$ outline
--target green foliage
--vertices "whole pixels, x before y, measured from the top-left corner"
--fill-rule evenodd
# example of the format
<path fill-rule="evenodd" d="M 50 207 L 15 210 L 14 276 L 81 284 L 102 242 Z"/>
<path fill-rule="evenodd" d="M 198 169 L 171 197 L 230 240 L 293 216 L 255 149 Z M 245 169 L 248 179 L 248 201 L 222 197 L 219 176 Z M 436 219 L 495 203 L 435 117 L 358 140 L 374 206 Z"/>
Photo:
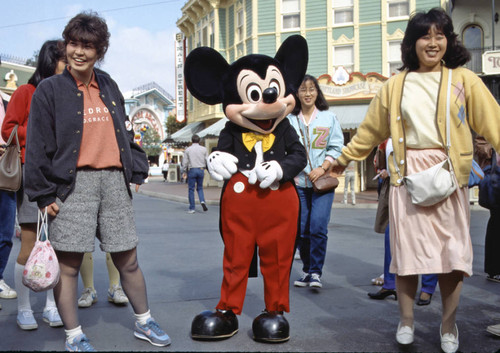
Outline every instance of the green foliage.
<path fill-rule="evenodd" d="M 171 135 L 181 129 L 185 126 L 186 126 L 186 120 L 182 123 L 177 122 L 176 117 L 175 115 L 169 115 L 166 120 L 165 125 L 166 131 L 168 135 Z"/>
<path fill-rule="evenodd" d="M 162 154 L 162 149 L 160 137 L 157 131 L 151 128 L 150 128 L 145 131 L 142 141 L 142 147 L 148 156 L 158 156 L 161 152 Z"/>
<path fill-rule="evenodd" d="M 37 51 L 34 51 L 32 58 L 28 59 L 27 60 L 25 64 L 27 66 L 29 66 L 36 67 L 39 55 L 39 50 L 35 50 Z"/>

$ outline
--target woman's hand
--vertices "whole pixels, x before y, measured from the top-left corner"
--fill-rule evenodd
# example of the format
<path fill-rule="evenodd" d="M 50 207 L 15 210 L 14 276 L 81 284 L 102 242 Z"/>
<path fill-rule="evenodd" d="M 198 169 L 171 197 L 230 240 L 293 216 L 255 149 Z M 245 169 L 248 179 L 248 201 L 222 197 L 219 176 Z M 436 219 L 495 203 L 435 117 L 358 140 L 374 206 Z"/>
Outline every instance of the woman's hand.
<path fill-rule="evenodd" d="M 308 176 L 311 181 L 311 182 L 315 182 L 318 178 L 325 174 L 327 172 L 321 167 L 316 167 L 318 168 L 314 168 L 308 175 Z"/>
<path fill-rule="evenodd" d="M 58 205 L 54 202 L 53 203 L 47 206 L 47 214 L 52 217 L 54 217 L 58 214 L 59 210 L 59 209 Z M 43 212 L 43 209 L 40 210 Z"/>
<path fill-rule="evenodd" d="M 331 166 L 331 170 L 332 172 L 337 174 L 340 175 L 343 173 L 346 167 L 339 164 L 337 160 L 334 160 Z"/>

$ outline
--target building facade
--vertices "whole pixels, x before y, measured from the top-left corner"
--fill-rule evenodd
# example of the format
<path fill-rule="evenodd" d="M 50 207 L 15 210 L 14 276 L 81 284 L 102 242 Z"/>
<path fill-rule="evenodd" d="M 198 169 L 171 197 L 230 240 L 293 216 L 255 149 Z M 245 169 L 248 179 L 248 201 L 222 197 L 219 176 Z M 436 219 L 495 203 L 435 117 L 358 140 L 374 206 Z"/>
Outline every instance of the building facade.
<path fill-rule="evenodd" d="M 274 56 L 280 45 L 288 36 L 298 34 L 306 38 L 309 48 L 308 73 L 318 78 L 331 110 L 336 114 L 343 128 L 346 144 L 364 117 L 369 103 L 383 82 L 401 66 L 400 45 L 411 13 L 436 7 L 441 7 L 449 11 L 453 4 L 446 0 L 220 0 L 189 0 L 182 8 L 182 16 L 176 23 L 183 35 L 186 55 L 197 46 L 208 46 L 214 48 L 230 63 L 247 54 L 256 53 Z M 224 117 L 221 105 L 211 106 L 201 103 L 187 93 L 185 105 L 189 123 L 202 122 L 208 126 Z M 358 164 L 357 191 L 376 186 L 371 157 Z"/>

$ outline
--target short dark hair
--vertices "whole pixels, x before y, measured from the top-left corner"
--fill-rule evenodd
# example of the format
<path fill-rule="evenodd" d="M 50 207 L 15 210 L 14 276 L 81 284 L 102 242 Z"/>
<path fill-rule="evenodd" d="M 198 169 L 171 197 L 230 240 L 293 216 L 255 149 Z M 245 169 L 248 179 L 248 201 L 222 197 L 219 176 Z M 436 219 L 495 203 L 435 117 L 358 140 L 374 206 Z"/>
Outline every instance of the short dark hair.
<path fill-rule="evenodd" d="M 199 143 L 200 141 L 200 137 L 196 134 L 195 133 L 192 137 L 192 139 L 191 139 L 193 143 Z"/>
<path fill-rule="evenodd" d="M 71 41 L 78 41 L 84 43 L 90 43 L 95 47 L 98 57 L 98 61 L 102 61 L 103 58 L 108 49 L 110 34 L 105 20 L 95 12 L 90 11 L 88 12 L 82 12 L 78 14 L 70 20 L 64 29 L 63 33 L 64 43 L 66 46 Z"/>
<path fill-rule="evenodd" d="M 64 48 L 63 47 L 64 45 L 62 40 L 49 40 L 44 43 L 41 48 L 39 52 L 35 71 L 28 81 L 28 83 L 36 87 L 42 80 L 51 76 L 55 74 L 55 71 L 60 60 L 65 60 Z"/>
<path fill-rule="evenodd" d="M 328 102 L 326 100 L 319 86 L 319 84 L 317 80 L 314 76 L 307 74 L 306 74 L 303 79 L 301 84 L 305 83 L 305 82 L 309 81 L 313 82 L 314 85 L 318 94 L 315 103 L 316 108 L 321 111 L 328 110 L 329 108 Z M 298 89 L 296 94 L 295 92 L 295 99 L 296 103 L 294 108 L 292 112 L 293 115 L 297 115 L 300 113 L 302 106 L 301 108 L 301 103 L 299 99 L 298 98 Z"/>
<path fill-rule="evenodd" d="M 441 8 L 433 8 L 426 12 L 418 12 L 413 14 L 409 20 L 401 46 L 402 58 L 403 65 L 398 70 L 417 70 L 420 65 L 415 48 L 417 40 L 423 36 L 427 35 L 430 29 L 433 25 L 444 34 L 447 40 L 447 45 L 446 52 L 443 58 L 445 65 L 450 68 L 456 68 L 465 64 L 471 57 L 469 52 L 458 39 L 458 37 L 454 30 L 452 21 L 448 14 Z"/>

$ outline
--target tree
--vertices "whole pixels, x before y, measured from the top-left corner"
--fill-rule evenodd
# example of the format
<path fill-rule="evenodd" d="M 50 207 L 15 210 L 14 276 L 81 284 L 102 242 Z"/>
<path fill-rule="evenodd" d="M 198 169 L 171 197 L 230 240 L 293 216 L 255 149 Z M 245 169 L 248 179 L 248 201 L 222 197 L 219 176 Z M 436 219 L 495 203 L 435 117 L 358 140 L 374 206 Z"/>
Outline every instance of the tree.
<path fill-rule="evenodd" d="M 148 156 L 157 156 L 161 154 L 162 153 L 162 149 L 160 137 L 157 131 L 152 128 L 148 128 L 144 133 L 142 140 L 142 147 Z"/>
<path fill-rule="evenodd" d="M 171 135 L 181 129 L 185 126 L 186 126 L 186 122 L 181 123 L 177 122 L 176 117 L 175 115 L 169 115 L 166 120 L 165 125 L 166 131 L 168 135 Z"/>
<path fill-rule="evenodd" d="M 29 66 L 36 67 L 39 55 L 39 50 L 35 50 L 37 51 L 34 51 L 32 58 L 28 59 L 27 60 L 25 64 L 27 66 Z"/>

